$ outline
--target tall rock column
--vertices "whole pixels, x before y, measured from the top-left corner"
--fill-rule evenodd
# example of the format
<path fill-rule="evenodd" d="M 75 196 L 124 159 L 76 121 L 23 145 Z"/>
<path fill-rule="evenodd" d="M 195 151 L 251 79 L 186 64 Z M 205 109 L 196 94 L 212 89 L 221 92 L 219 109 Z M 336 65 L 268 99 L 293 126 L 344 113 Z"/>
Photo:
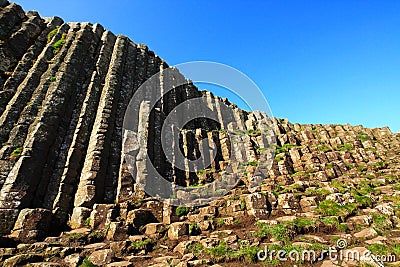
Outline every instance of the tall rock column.
<path fill-rule="evenodd" d="M 106 172 L 109 154 L 111 139 L 112 127 L 114 124 L 118 98 L 125 61 L 126 51 L 128 43 L 126 37 L 118 36 L 114 49 L 109 70 L 100 100 L 95 122 L 93 128 L 89 141 L 89 145 L 78 187 L 75 197 L 73 214 L 70 223 L 72 227 L 80 227 L 89 213 L 87 209 L 91 210 L 96 201 L 101 198 L 104 192 L 104 179 Z"/>

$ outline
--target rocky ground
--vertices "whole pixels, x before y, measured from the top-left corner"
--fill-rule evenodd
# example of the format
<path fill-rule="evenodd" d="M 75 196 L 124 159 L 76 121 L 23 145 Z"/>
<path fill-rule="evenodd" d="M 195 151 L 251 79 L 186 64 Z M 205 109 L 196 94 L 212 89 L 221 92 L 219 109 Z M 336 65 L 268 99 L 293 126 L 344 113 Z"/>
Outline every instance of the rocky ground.
<path fill-rule="evenodd" d="M 346 125 L 306 125 L 292 124 L 280 119 L 277 124 L 279 130 L 277 152 L 270 178 L 265 180 L 259 192 L 248 193 L 244 184 L 236 188 L 229 194 L 209 205 L 199 208 L 171 207 L 149 198 L 139 199 L 113 204 L 96 204 L 93 211 L 86 221 L 87 226 L 62 233 L 59 237 L 48 237 L 44 241 L 31 244 L 17 244 L 11 248 L 1 248 L 3 266 L 13 266 L 28 263 L 32 266 L 92 266 L 90 263 L 101 266 L 293 266 L 296 262 L 280 262 L 276 257 L 262 261 L 257 260 L 257 252 L 261 249 L 295 251 L 314 250 L 318 259 L 314 262 L 298 262 L 299 266 L 400 266 L 400 183 L 399 168 L 400 134 L 391 134 L 387 128 L 371 129 Z M 331 247 L 345 253 L 348 249 L 362 252 L 369 249 L 374 255 L 386 256 L 391 262 L 375 262 L 368 257 L 359 261 L 345 258 L 340 262 L 331 262 L 327 255 L 321 257 L 321 252 Z M 21 229 L 13 232 L 11 236 L 18 236 L 18 231 L 23 231 L 31 226 L 21 225 Z M 347 246 L 342 248 L 338 240 L 347 242 Z"/>

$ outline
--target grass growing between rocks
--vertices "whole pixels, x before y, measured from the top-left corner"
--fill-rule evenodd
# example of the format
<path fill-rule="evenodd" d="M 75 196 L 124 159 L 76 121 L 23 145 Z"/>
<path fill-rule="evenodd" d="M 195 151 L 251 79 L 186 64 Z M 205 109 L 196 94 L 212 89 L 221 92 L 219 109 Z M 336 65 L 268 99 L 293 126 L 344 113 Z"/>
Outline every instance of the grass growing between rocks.
<path fill-rule="evenodd" d="M 201 233 L 201 229 L 200 228 L 196 223 L 193 223 L 189 225 L 189 235 L 192 236 L 199 235 Z"/>
<path fill-rule="evenodd" d="M 392 229 L 393 225 L 391 221 L 389 216 L 387 215 L 373 214 L 372 217 L 373 221 L 372 226 L 377 232 L 377 233 L 381 235 L 386 231 Z"/>
<path fill-rule="evenodd" d="M 365 134 L 359 134 L 358 137 L 360 141 L 364 142 L 369 140 L 368 136 Z"/>
<path fill-rule="evenodd" d="M 280 155 L 278 155 L 275 157 L 275 161 L 278 162 L 285 160 L 284 159 L 284 157 Z"/>
<path fill-rule="evenodd" d="M 308 196 L 317 196 L 319 198 L 323 198 L 330 194 L 331 192 L 328 190 L 324 188 L 320 188 L 316 189 L 307 188 L 305 192 L 305 195 Z"/>
<path fill-rule="evenodd" d="M 178 216 L 183 216 L 188 214 L 189 212 L 190 211 L 188 207 L 182 206 L 180 206 L 176 208 L 175 213 Z"/>
<path fill-rule="evenodd" d="M 83 263 L 78 267 L 98 267 L 98 266 L 94 264 L 87 258 L 86 257 L 83 261 Z"/>
<path fill-rule="evenodd" d="M 314 220 L 306 218 L 298 218 L 291 222 L 279 223 L 275 225 L 269 225 L 262 222 L 257 222 L 256 225 L 259 229 L 255 234 L 258 238 L 267 238 L 265 237 L 276 239 L 274 240 L 282 242 L 287 245 L 297 234 L 302 233 L 314 232 L 321 226 L 323 222 L 319 220 Z"/>
<path fill-rule="evenodd" d="M 316 210 L 315 209 L 316 213 L 326 216 L 339 216 L 343 218 L 345 218 L 353 214 L 357 211 L 358 205 L 354 203 L 349 203 L 345 205 L 342 206 L 333 200 L 325 200 L 321 202 L 320 202 Z"/>
<path fill-rule="evenodd" d="M 371 252 L 371 253 L 375 255 L 388 256 L 395 254 L 398 257 L 396 258 L 400 257 L 400 244 L 395 244 L 393 243 L 388 245 L 376 243 L 377 244 L 373 244 L 367 247 Z"/>
<path fill-rule="evenodd" d="M 104 239 L 106 235 L 104 231 L 95 231 L 91 232 L 88 236 L 88 239 L 89 243 L 95 242 L 99 242 L 103 240 L 104 240 Z"/>
<path fill-rule="evenodd" d="M 287 224 L 283 224 L 283 223 L 275 225 L 268 225 L 264 223 L 256 223 L 256 226 L 260 229 L 256 232 L 256 236 L 262 238 L 269 237 L 273 238 L 277 241 L 281 241 L 285 243 L 289 243 L 294 237 L 296 234 L 294 230 Z"/>
<path fill-rule="evenodd" d="M 47 43 L 50 43 L 53 38 L 57 33 L 59 29 L 59 26 L 58 26 L 50 32 L 48 33 L 47 38 Z"/>
<path fill-rule="evenodd" d="M 14 150 L 13 151 L 11 154 L 11 158 L 16 158 L 20 157 L 21 153 L 22 153 L 23 149 L 22 147 L 19 147 Z"/>
<path fill-rule="evenodd" d="M 358 204 L 363 208 L 371 207 L 373 206 L 373 202 L 371 198 L 367 196 L 363 195 L 361 195 L 356 191 L 352 191 L 352 195 L 355 199 Z"/>
<path fill-rule="evenodd" d="M 339 151 L 349 151 L 353 149 L 353 145 L 348 143 L 346 144 L 339 144 L 336 149 Z"/>
<path fill-rule="evenodd" d="M 72 241 L 81 239 L 85 238 L 85 235 L 84 234 L 76 233 L 75 234 L 71 234 L 67 236 L 68 239 Z"/>
<path fill-rule="evenodd" d="M 236 250 L 231 249 L 225 240 L 220 240 L 217 246 L 210 248 L 206 248 L 202 245 L 200 243 L 196 242 L 189 247 L 193 254 L 199 257 L 203 257 L 208 256 L 212 261 L 217 262 L 223 262 L 240 261 L 250 263 L 255 263 L 257 260 L 257 252 L 261 249 L 257 248 L 259 247 L 246 245 L 243 241 L 239 241 L 239 248 Z"/>
<path fill-rule="evenodd" d="M 65 43 L 66 42 L 66 38 L 67 34 L 63 33 L 61 39 L 56 42 L 51 46 L 55 49 L 53 49 L 53 53 L 54 55 L 58 54 L 58 53 L 61 49 Z"/>
<path fill-rule="evenodd" d="M 295 148 L 302 148 L 299 146 L 297 146 L 293 144 L 288 143 L 290 144 L 285 144 L 281 146 L 282 147 L 277 146 L 275 152 L 276 154 L 288 152 L 290 149 Z"/>
<path fill-rule="evenodd" d="M 144 249 L 148 249 L 148 248 L 153 246 L 156 243 L 151 239 L 146 239 L 142 241 L 135 241 L 131 243 L 131 247 L 132 247 L 138 250 Z"/>
<path fill-rule="evenodd" d="M 303 185 L 296 183 L 295 183 L 291 185 L 282 190 L 280 193 L 284 194 L 285 193 L 292 193 L 302 191 L 303 187 Z"/>
<path fill-rule="evenodd" d="M 291 244 L 292 241 L 296 236 L 308 233 L 325 232 L 333 232 L 335 231 L 346 232 L 349 230 L 346 224 L 340 222 L 338 216 L 332 216 L 328 217 L 325 217 L 318 219 L 298 218 L 291 222 L 286 222 L 275 224 L 270 225 L 260 221 L 255 224 L 258 229 L 253 235 L 257 237 L 263 239 L 272 239 L 286 245 Z"/>
<path fill-rule="evenodd" d="M 259 166 L 260 163 L 257 161 L 249 161 L 247 164 L 247 165 L 252 166 Z"/>

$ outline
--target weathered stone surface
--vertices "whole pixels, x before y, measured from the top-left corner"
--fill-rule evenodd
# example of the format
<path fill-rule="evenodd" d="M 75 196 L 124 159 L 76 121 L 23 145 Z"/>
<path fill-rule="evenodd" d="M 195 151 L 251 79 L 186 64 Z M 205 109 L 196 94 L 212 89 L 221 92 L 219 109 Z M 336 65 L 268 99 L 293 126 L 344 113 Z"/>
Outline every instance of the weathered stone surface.
<path fill-rule="evenodd" d="M 36 263 L 32 263 L 28 264 L 31 266 L 42 267 L 54 267 L 63 266 L 59 263 L 53 262 L 38 262 Z"/>
<path fill-rule="evenodd" d="M 185 222 L 177 222 L 171 224 L 168 230 L 168 238 L 172 239 L 173 240 L 177 240 L 183 236 L 188 235 L 189 233 L 189 224 Z"/>
<path fill-rule="evenodd" d="M 317 197 L 305 197 L 307 198 L 302 198 L 300 201 L 300 205 L 302 209 L 304 212 L 308 212 L 313 210 L 318 207 L 317 206 L 318 201 Z"/>
<path fill-rule="evenodd" d="M 378 233 L 372 228 L 367 228 L 363 230 L 355 234 L 354 233 L 354 237 L 362 239 L 372 239 L 378 236 Z"/>
<path fill-rule="evenodd" d="M 361 216 L 356 216 L 352 217 L 347 220 L 348 225 L 351 226 L 351 229 L 357 229 L 358 226 L 363 226 L 367 227 L 370 226 L 373 221 L 372 216 L 370 215 L 359 215 Z"/>
<path fill-rule="evenodd" d="M 298 208 L 299 204 L 297 199 L 295 198 L 293 193 L 286 193 L 284 194 L 280 194 L 278 197 L 278 208 L 282 209 L 286 214 L 292 214 L 292 211 Z"/>
<path fill-rule="evenodd" d="M 100 228 L 101 229 L 105 228 L 105 226 L 110 224 L 118 215 L 118 209 L 119 207 L 112 204 L 95 204 L 93 207 L 93 211 L 91 212 L 90 219 L 90 226 L 94 229 Z"/>
<path fill-rule="evenodd" d="M 126 239 L 126 237 L 129 231 L 129 227 L 121 222 L 112 222 L 108 224 L 108 230 L 106 234 L 106 237 L 108 240 L 119 241 Z"/>
<path fill-rule="evenodd" d="M 268 201 L 267 197 L 264 195 L 260 193 L 254 193 L 248 196 L 247 196 L 245 200 L 247 212 L 248 214 L 257 218 L 258 219 L 266 219 L 270 214 L 271 209 L 271 205 Z"/>
<path fill-rule="evenodd" d="M 64 258 L 64 262 L 69 266 L 71 267 L 75 267 L 79 266 L 80 261 L 81 263 L 82 258 L 78 253 L 74 253 L 74 254 L 69 255 Z"/>
<path fill-rule="evenodd" d="M 389 204 L 380 204 L 375 207 L 376 210 L 385 215 L 391 216 L 395 215 L 393 207 Z"/>
<path fill-rule="evenodd" d="M 146 229 L 145 231 L 146 235 L 153 236 L 153 235 L 157 236 L 158 235 L 162 235 L 166 230 L 166 228 L 164 224 L 162 223 L 150 223 L 146 224 Z"/>
<path fill-rule="evenodd" d="M 104 249 L 102 250 L 98 250 L 92 253 L 88 258 L 88 260 L 94 264 L 99 266 L 103 266 L 107 264 L 111 263 L 114 257 L 114 252 L 109 249 Z"/>
<path fill-rule="evenodd" d="M 13 229 L 15 220 L 18 218 L 19 210 L 17 209 L 0 209 L 0 234 L 3 235 L 8 233 Z"/>
<path fill-rule="evenodd" d="M 22 254 L 15 256 L 12 257 L 8 259 L 3 262 L 3 266 L 8 267 L 19 266 L 34 262 L 39 262 L 43 260 L 43 256 L 42 256 L 35 254 L 29 253 L 31 254 Z"/>
<path fill-rule="evenodd" d="M 33 242 L 39 240 L 44 240 L 46 236 L 50 231 L 50 227 L 52 220 L 52 215 L 51 211 L 43 209 L 23 209 L 20 213 L 14 226 L 14 228 L 10 236 L 24 242 Z"/>
<path fill-rule="evenodd" d="M 189 253 L 190 249 L 189 251 L 189 246 L 193 244 L 195 242 L 193 241 L 183 241 L 181 242 L 175 247 L 173 251 L 176 252 L 180 253 L 182 256 L 188 253 Z"/>
<path fill-rule="evenodd" d="M 72 227 L 70 228 L 76 229 L 80 227 L 85 226 L 87 223 L 87 218 L 90 218 L 91 210 L 91 209 L 83 207 L 76 207 L 70 220 L 69 225 Z"/>
<path fill-rule="evenodd" d="M 127 220 L 126 220 L 128 224 L 131 224 L 136 227 L 139 228 L 148 224 L 149 223 L 154 223 L 158 221 L 156 219 L 150 210 L 144 209 L 136 209 L 138 210 L 133 210 L 129 212 L 127 216 Z"/>
<path fill-rule="evenodd" d="M 115 262 L 105 265 L 108 267 L 130 267 L 134 265 L 131 262 L 127 261 L 121 261 L 119 262 Z"/>

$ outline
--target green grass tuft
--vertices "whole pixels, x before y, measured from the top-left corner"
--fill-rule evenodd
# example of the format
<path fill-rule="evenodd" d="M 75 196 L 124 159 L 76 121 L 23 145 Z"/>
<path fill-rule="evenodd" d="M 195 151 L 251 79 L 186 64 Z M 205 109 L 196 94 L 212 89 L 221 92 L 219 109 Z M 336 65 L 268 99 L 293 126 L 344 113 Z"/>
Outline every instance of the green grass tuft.
<path fill-rule="evenodd" d="M 58 53 L 65 43 L 66 41 L 66 36 L 67 36 L 64 32 L 64 35 L 63 33 L 61 39 L 56 42 L 51 46 L 55 49 L 53 49 L 53 53 L 54 55 L 58 54 Z"/>
<path fill-rule="evenodd" d="M 11 155 L 13 158 L 17 158 L 20 157 L 21 153 L 22 153 L 23 149 L 22 147 L 19 147 L 15 149 L 11 154 Z"/>
<path fill-rule="evenodd" d="M 98 266 L 94 264 L 87 258 L 86 257 L 83 261 L 83 263 L 78 267 L 98 267 Z"/>
<path fill-rule="evenodd" d="M 188 214 L 189 212 L 189 208 L 184 206 L 180 206 L 176 208 L 175 213 L 178 216 L 183 216 Z"/>
<path fill-rule="evenodd" d="M 50 43 L 53 38 L 57 33 L 59 29 L 59 26 L 58 26 L 50 32 L 48 33 L 47 38 L 47 43 Z"/>
<path fill-rule="evenodd" d="M 320 202 L 316 210 L 316 212 L 322 215 L 329 216 L 337 216 L 346 217 L 354 213 L 357 209 L 357 204 L 351 203 L 347 204 L 343 206 L 339 205 L 339 204 L 332 200 L 325 200 L 321 202 Z"/>

